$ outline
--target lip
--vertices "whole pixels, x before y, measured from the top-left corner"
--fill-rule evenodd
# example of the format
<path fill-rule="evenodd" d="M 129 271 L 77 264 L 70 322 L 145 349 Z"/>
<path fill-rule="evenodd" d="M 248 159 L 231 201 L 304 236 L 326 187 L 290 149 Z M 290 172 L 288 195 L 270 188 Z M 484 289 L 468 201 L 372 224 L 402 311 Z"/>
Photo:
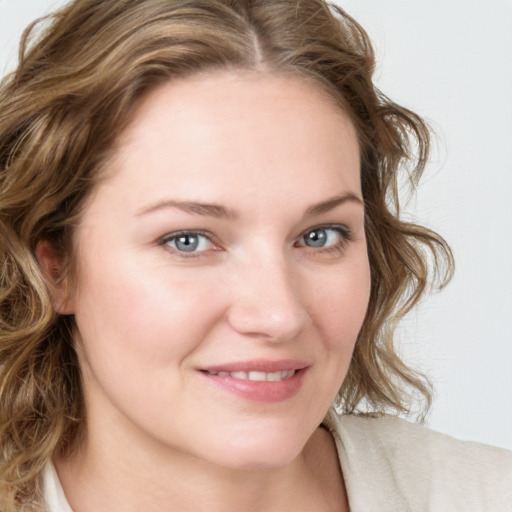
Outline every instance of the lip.
<path fill-rule="evenodd" d="M 201 368 L 201 370 L 208 372 L 229 372 L 244 371 L 242 372 L 257 371 L 270 373 L 273 372 L 280 371 L 301 370 L 309 366 L 308 362 L 300 360 L 288 359 L 274 361 L 259 359 L 257 360 L 253 360 L 227 363 Z"/>
<path fill-rule="evenodd" d="M 224 390 L 248 401 L 263 403 L 273 403 L 282 402 L 293 397 L 300 391 L 304 378 L 309 366 L 308 362 L 297 360 L 288 359 L 279 361 L 261 360 L 235 362 L 206 367 L 200 369 L 201 374 L 209 381 Z M 226 373 L 239 372 L 248 372 L 252 371 L 270 373 L 281 371 L 290 371 L 295 370 L 294 375 L 285 379 L 277 381 L 254 381 L 223 375 L 217 375 L 208 372 L 222 372 Z"/>

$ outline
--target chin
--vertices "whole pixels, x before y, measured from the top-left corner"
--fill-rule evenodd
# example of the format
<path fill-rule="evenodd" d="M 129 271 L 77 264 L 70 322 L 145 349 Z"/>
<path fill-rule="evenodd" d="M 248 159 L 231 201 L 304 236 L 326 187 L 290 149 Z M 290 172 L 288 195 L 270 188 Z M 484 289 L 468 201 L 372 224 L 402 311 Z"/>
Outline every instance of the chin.
<path fill-rule="evenodd" d="M 210 461 L 229 469 L 250 471 L 279 468 L 288 465 L 300 455 L 310 436 L 306 436 L 292 433 L 281 428 L 281 430 L 270 433 L 263 430 L 260 434 L 254 433 L 249 436 L 232 436 L 223 443 L 216 445 L 214 449 L 210 451 Z"/>

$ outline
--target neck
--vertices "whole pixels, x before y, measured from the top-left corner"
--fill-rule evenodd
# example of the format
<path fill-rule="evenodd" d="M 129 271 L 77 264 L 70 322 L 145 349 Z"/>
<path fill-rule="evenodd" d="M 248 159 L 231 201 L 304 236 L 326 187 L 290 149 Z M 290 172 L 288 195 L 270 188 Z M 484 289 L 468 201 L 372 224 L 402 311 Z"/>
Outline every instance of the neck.
<path fill-rule="evenodd" d="M 117 438 L 120 449 L 105 449 L 106 440 L 88 439 L 80 451 L 71 459 L 58 459 L 55 464 L 66 495 L 74 512 L 108 511 L 113 512 L 132 512 L 203 511 L 213 512 L 229 510 L 243 510 L 249 512 L 293 510 L 339 511 L 348 510 L 343 482 L 333 440 L 329 433 L 322 429 L 317 429 L 297 458 L 282 467 L 258 469 L 240 469 L 224 468 L 186 454 L 159 450 L 154 452 L 140 449 L 136 443 L 128 444 Z"/>

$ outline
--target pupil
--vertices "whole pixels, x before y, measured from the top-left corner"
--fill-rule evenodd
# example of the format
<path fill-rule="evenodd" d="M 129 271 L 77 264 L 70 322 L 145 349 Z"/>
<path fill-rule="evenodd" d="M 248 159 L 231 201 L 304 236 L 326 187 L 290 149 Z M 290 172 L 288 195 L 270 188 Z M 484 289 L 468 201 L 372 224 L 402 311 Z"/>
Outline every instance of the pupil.
<path fill-rule="evenodd" d="M 324 247 L 327 237 L 325 230 L 318 230 L 309 232 L 306 236 L 306 245 L 314 247 Z"/>
<path fill-rule="evenodd" d="M 180 235 L 176 240 L 176 246 L 178 250 L 185 252 L 192 252 L 197 249 L 199 241 L 197 236 L 191 235 Z"/>

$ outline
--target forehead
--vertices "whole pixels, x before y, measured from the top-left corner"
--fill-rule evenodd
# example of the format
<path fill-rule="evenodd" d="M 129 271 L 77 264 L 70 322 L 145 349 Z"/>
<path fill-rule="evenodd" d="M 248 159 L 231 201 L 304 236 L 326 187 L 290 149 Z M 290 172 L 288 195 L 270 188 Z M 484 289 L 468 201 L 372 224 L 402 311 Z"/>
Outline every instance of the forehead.
<path fill-rule="evenodd" d="M 145 194 L 155 195 L 154 183 L 176 195 L 191 196 L 216 195 L 215 200 L 233 199 L 233 191 L 270 198 L 273 189 L 288 190 L 295 187 L 295 194 L 317 194 L 322 197 L 345 191 L 360 192 L 359 163 L 359 149 L 355 130 L 347 114 L 320 87 L 301 77 L 286 75 L 271 75 L 253 72 L 236 72 L 220 71 L 167 82 L 145 96 L 137 105 L 130 123 L 120 138 L 109 164 L 109 182 L 121 182 L 123 186 L 137 191 L 137 196 L 141 201 Z"/>

